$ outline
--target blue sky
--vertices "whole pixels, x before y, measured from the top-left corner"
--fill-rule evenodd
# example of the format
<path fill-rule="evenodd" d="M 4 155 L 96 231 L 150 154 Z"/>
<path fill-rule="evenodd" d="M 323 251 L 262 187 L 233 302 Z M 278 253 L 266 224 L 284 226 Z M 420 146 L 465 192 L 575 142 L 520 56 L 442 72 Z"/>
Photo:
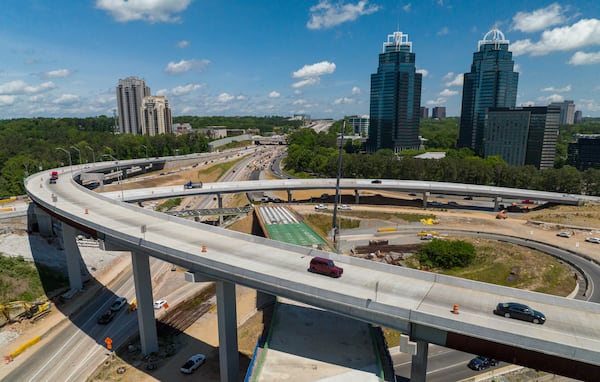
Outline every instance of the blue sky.
<path fill-rule="evenodd" d="M 417 69 L 423 73 L 422 106 L 446 106 L 448 116 L 459 116 L 462 91 L 462 73 L 468 72 L 479 40 L 493 27 L 499 28 L 510 42 L 519 74 L 518 105 L 546 105 L 551 101 L 573 100 L 584 116 L 600 117 L 600 0 L 552 1 L 413 0 L 409 1 L 365 0 L 65 0 L 4 0 L 0 17 L 0 119 L 24 117 L 58 117 L 111 115 L 116 107 L 115 88 L 120 78 L 135 76 L 145 79 L 153 94 L 166 95 L 176 116 L 183 115 L 284 115 L 304 113 L 314 118 L 340 118 L 346 115 L 368 115 L 369 109 L 370 75 L 377 70 L 378 56 L 388 35 L 398 30 L 408 35 L 416 55 Z"/>

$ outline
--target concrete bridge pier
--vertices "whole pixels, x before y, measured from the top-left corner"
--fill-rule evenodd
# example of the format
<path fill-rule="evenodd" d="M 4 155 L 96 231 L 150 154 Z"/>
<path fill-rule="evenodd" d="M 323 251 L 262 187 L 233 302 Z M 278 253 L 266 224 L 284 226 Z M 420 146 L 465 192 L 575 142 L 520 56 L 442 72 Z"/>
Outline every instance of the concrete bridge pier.
<path fill-rule="evenodd" d="M 223 207 L 223 199 L 222 194 L 218 193 L 217 192 L 218 209 L 222 209 Z M 223 223 L 223 215 L 219 215 L 219 225 L 221 226 Z"/>
<path fill-rule="evenodd" d="M 291 203 L 293 199 L 292 196 L 292 191 L 288 189 L 287 191 L 286 189 L 287 193 L 287 202 L 290 203 Z"/>
<path fill-rule="evenodd" d="M 423 192 L 422 197 L 423 204 L 423 208 L 427 208 L 428 198 L 430 196 L 430 192 Z"/>
<path fill-rule="evenodd" d="M 238 353 L 237 330 L 236 298 L 235 287 L 235 283 L 224 281 L 216 281 L 216 289 L 218 320 L 219 348 L 220 378 L 222 382 L 235 382 L 239 381 L 239 358 Z"/>
<path fill-rule="evenodd" d="M 494 200 L 494 212 L 499 211 L 499 205 L 502 200 L 502 198 L 500 197 L 495 197 Z"/>
<path fill-rule="evenodd" d="M 81 255 L 76 240 L 77 230 L 65 223 L 61 223 L 63 245 L 66 255 L 68 276 L 69 280 L 70 288 L 73 291 L 78 291 L 83 289 L 83 283 L 81 273 Z"/>
<path fill-rule="evenodd" d="M 410 382 L 426 382 L 426 376 L 428 353 L 428 342 L 421 340 L 416 340 L 416 354 L 412 356 L 411 373 Z"/>
<path fill-rule="evenodd" d="M 147 355 L 158 351 L 158 338 L 153 305 L 152 285 L 149 258 L 149 256 L 138 252 L 131 252 L 134 281 L 136 295 L 137 313 L 142 354 Z"/>
<path fill-rule="evenodd" d="M 34 204 L 33 210 L 37 223 L 38 231 L 42 236 L 47 237 L 55 236 L 52 229 L 53 224 L 52 223 L 52 217 L 43 210 L 36 205 Z"/>
<path fill-rule="evenodd" d="M 356 189 L 354 190 L 355 200 L 355 204 L 359 204 L 360 197 L 359 192 L 360 191 Z"/>

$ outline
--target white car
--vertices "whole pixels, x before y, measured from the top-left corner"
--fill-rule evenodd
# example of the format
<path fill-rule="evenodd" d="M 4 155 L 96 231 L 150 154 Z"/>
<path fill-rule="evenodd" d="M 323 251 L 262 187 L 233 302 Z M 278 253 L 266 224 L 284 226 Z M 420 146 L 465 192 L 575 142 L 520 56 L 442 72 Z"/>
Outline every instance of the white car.
<path fill-rule="evenodd" d="M 160 299 L 160 300 L 155 301 L 153 305 L 154 309 L 160 309 L 164 307 L 167 303 L 168 302 L 164 299 Z"/>
<path fill-rule="evenodd" d="M 185 374 L 190 374 L 194 371 L 204 363 L 206 359 L 205 355 L 201 354 L 196 354 L 192 356 L 186 361 L 186 362 L 180 369 L 181 372 Z"/>
<path fill-rule="evenodd" d="M 600 238 L 594 237 L 589 237 L 584 240 L 587 242 L 593 243 L 597 244 L 600 244 Z"/>
<path fill-rule="evenodd" d="M 558 232 L 556 236 L 562 237 L 569 238 L 573 235 L 571 234 L 573 233 L 566 231 L 562 232 Z"/>
<path fill-rule="evenodd" d="M 325 205 L 323 204 L 319 204 L 314 207 L 316 211 L 317 210 L 326 210 L 329 208 Z"/>
<path fill-rule="evenodd" d="M 349 206 L 344 204 L 340 205 L 338 207 L 339 210 L 349 210 L 353 209 Z"/>

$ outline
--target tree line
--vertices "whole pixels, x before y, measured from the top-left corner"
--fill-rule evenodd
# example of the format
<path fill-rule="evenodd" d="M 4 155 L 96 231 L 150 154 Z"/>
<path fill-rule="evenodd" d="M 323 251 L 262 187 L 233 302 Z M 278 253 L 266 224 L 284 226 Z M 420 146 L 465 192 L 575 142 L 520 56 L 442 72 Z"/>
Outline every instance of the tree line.
<path fill-rule="evenodd" d="M 439 159 L 415 159 L 416 151 L 404 152 L 397 156 L 390 150 L 381 150 L 371 155 L 358 153 L 358 142 L 346 142 L 343 149 L 341 176 L 347 178 L 364 178 L 371 179 L 378 178 L 416 180 L 462 183 L 537 190 L 563 193 L 584 194 L 600 196 L 600 169 L 590 169 L 582 172 L 573 167 L 562 164 L 551 169 L 539 170 L 533 166 L 510 166 L 498 156 L 483 158 L 478 157 L 469 149 L 456 150 L 445 147 L 446 157 Z M 288 136 L 288 154 L 284 164 L 287 170 L 299 176 L 336 177 L 338 163 L 337 132 L 341 131 L 341 123 L 331 127 L 330 132 L 318 134 L 310 129 L 301 129 Z M 421 134 L 426 137 L 426 132 Z"/>
<path fill-rule="evenodd" d="M 209 140 L 202 134 L 185 134 L 181 135 L 163 134 L 152 137 L 126 134 L 115 134 L 116 121 L 111 117 L 100 116 L 85 118 L 26 118 L 6 120 L 0 120 L 0 197 L 25 194 L 23 181 L 28 175 L 51 168 L 72 164 L 75 165 L 114 159 L 123 160 L 137 158 L 176 155 L 204 152 L 209 151 Z M 257 128 L 262 131 L 286 130 L 300 125 L 301 121 L 288 121 L 283 117 L 177 117 L 173 120 L 180 123 L 189 122 L 194 129 L 214 125 L 226 126 L 232 128 Z"/>

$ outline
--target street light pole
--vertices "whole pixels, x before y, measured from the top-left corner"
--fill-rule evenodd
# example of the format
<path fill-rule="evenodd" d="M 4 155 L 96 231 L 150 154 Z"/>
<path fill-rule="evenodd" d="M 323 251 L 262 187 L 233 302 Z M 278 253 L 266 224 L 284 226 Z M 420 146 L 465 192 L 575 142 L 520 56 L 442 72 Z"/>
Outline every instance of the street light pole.
<path fill-rule="evenodd" d="M 81 168 L 82 161 L 81 157 L 81 153 L 80 149 L 74 146 L 70 146 L 70 148 L 74 149 L 78 152 L 79 158 L 79 164 Z"/>
<path fill-rule="evenodd" d="M 95 162 L 95 155 L 94 151 L 90 146 L 86 146 L 86 148 L 92 152 L 93 162 L 94 164 Z"/>
<path fill-rule="evenodd" d="M 114 160 L 116 165 L 117 165 L 118 177 L 118 182 L 120 186 L 121 196 L 121 201 L 124 201 L 124 195 L 122 177 L 122 173 L 119 164 L 118 160 L 113 156 L 110 154 L 104 154 L 101 156 L 107 156 Z"/>
<path fill-rule="evenodd" d="M 72 173 L 72 162 L 71 155 L 70 151 L 68 151 L 61 147 L 57 147 L 56 150 L 59 150 L 64 152 L 68 154 L 69 160 L 70 170 Z"/>
<path fill-rule="evenodd" d="M 146 154 L 146 159 L 149 159 L 148 152 L 148 148 L 147 146 L 142 144 L 141 146 L 145 148 Z"/>
<path fill-rule="evenodd" d="M 345 126 L 345 120 L 344 120 L 340 138 L 340 143 L 339 152 L 337 173 L 336 184 L 336 191 L 334 203 L 333 218 L 332 224 L 333 240 L 334 246 L 335 244 L 337 248 L 337 237 L 339 233 L 339 228 L 337 220 L 337 216 L 338 204 L 340 196 L 340 181 L 342 165 L 342 160 L 343 146 Z"/>

